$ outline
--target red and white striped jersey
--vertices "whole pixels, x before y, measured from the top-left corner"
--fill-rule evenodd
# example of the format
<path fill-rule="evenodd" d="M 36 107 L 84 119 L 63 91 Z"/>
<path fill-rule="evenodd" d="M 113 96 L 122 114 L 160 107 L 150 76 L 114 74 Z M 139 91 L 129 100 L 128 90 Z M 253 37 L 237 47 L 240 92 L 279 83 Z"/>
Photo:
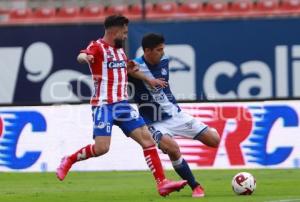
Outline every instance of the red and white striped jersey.
<path fill-rule="evenodd" d="M 111 46 L 105 42 L 101 39 L 96 41 L 92 41 L 86 49 L 81 51 L 81 52 L 89 54 L 94 56 L 94 63 L 90 64 L 90 70 L 93 78 L 94 86 L 94 90 L 93 94 L 91 98 L 91 104 L 94 106 L 98 106 L 102 104 L 109 104 L 121 101 L 126 100 L 128 96 L 127 93 L 128 77 L 127 79 L 127 58 L 125 53 L 122 48 L 115 48 Z"/>

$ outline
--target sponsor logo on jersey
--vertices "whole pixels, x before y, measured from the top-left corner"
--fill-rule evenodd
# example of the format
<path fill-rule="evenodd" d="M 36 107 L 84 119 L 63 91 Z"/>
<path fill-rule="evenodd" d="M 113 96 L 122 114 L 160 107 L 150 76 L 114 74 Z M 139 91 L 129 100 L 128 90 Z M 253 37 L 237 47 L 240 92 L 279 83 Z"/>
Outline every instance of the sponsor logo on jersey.
<path fill-rule="evenodd" d="M 126 68 L 126 63 L 123 59 L 122 61 L 111 61 L 107 63 L 107 67 L 111 69 L 120 68 Z"/>

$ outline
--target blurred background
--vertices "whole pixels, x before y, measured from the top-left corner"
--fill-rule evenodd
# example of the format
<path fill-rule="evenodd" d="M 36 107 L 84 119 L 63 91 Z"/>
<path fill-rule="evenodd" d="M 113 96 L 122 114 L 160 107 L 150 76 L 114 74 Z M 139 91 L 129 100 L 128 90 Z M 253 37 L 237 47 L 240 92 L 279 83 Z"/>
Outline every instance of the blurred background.
<path fill-rule="evenodd" d="M 150 31 L 163 34 L 166 39 L 166 53 L 170 58 L 170 82 L 171 88 L 183 109 L 192 114 L 198 119 L 216 128 L 222 136 L 220 148 L 212 149 L 192 140 L 177 139 L 185 158 L 190 162 L 192 168 L 298 168 L 300 164 L 300 129 L 299 125 L 300 105 L 300 0 L 198 0 L 184 1 L 116 0 L 112 1 L 96 0 L 0 0 L 0 171 L 54 171 L 62 156 L 79 148 L 84 144 L 91 142 L 92 122 L 89 100 L 93 87 L 88 66 L 77 64 L 76 57 L 80 50 L 85 48 L 91 40 L 95 40 L 103 35 L 103 22 L 106 16 L 113 14 L 123 14 L 130 19 L 128 40 L 126 44 L 126 52 L 131 59 L 142 54 L 140 43 L 142 36 Z M 121 131 L 115 126 L 111 152 L 102 158 L 94 159 L 89 163 L 75 165 L 75 170 L 140 170 L 147 169 L 142 158 L 135 151 L 140 148 L 123 136 Z M 168 158 L 161 153 L 165 168 L 171 168 Z M 137 159 L 129 165 L 124 165 L 129 157 Z M 105 168 L 96 165 L 106 164 Z"/>

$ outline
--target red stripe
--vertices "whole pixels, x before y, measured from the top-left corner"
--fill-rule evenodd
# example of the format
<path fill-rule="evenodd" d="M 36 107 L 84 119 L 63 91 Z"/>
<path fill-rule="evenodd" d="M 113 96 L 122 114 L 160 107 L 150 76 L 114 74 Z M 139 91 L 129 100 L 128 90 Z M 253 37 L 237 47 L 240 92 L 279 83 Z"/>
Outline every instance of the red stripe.
<path fill-rule="evenodd" d="M 98 103 L 100 95 L 100 89 L 102 80 L 100 76 L 100 78 L 98 78 L 98 76 L 95 78 L 98 86 L 97 85 L 97 89 L 95 89 L 96 95 L 97 96 L 92 97 L 91 101 L 91 105 L 96 106 Z"/>
<path fill-rule="evenodd" d="M 122 76 L 121 71 L 122 71 L 120 67 L 118 70 L 118 77 L 117 92 L 117 97 L 118 101 L 121 101 L 122 99 L 122 93 L 121 95 L 122 91 L 121 88 L 122 90 Z"/>
<path fill-rule="evenodd" d="M 93 81 L 97 84 L 97 88 L 95 88 L 95 96 L 92 97 L 90 103 L 94 106 L 98 105 L 99 97 L 100 93 L 100 89 L 102 80 L 102 68 L 103 68 L 102 64 L 103 60 L 103 56 L 102 54 L 103 52 L 101 47 L 98 43 L 99 52 L 101 53 L 100 55 L 96 55 L 95 62 L 90 65 L 90 68 L 93 75 Z"/>
<path fill-rule="evenodd" d="M 125 77 L 124 88 L 124 97 L 127 98 L 128 97 L 127 92 L 128 77 L 127 74 L 127 68 L 125 68 L 124 73 Z M 127 61 L 127 57 L 124 52 L 122 52 L 122 56 L 125 61 Z"/>
<path fill-rule="evenodd" d="M 114 49 L 114 53 L 117 61 L 119 61 L 120 60 L 119 56 L 117 52 L 117 49 Z"/>
<path fill-rule="evenodd" d="M 121 101 L 122 99 L 122 93 L 121 95 L 122 91 L 121 93 L 122 83 L 122 77 L 121 70 L 122 72 L 121 68 L 118 68 L 118 76 L 117 91 L 117 101 Z M 119 56 L 116 49 L 114 49 L 115 56 L 118 61 L 120 60 Z"/>
<path fill-rule="evenodd" d="M 106 68 L 107 68 L 107 101 L 108 103 L 112 103 L 113 101 L 112 93 L 113 89 L 114 78 L 113 69 L 109 69 L 108 67 L 103 67 Z M 110 51 L 109 49 L 109 46 L 105 43 L 103 43 L 104 50 L 108 55 Z M 113 61 L 113 59 L 111 58 L 107 58 L 106 56 L 107 60 L 107 63 L 111 61 Z"/>
<path fill-rule="evenodd" d="M 108 103 L 113 103 L 113 97 L 112 95 L 113 91 L 114 75 L 113 69 L 108 69 L 108 77 L 107 92 L 107 97 Z"/>
<path fill-rule="evenodd" d="M 128 78 L 127 73 L 127 69 L 125 69 L 125 79 L 124 92 L 124 97 L 127 98 L 128 96 L 127 92 Z"/>
<path fill-rule="evenodd" d="M 127 61 L 127 57 L 124 52 L 123 50 L 121 53 L 121 54 L 124 60 Z"/>
<path fill-rule="evenodd" d="M 96 102 L 98 102 L 100 95 L 100 89 L 102 81 L 102 65 L 98 65 L 101 67 L 99 67 L 100 71 L 96 74 L 95 73 L 95 78 L 94 78 L 96 81 L 97 85 L 97 89 L 95 89 L 96 91 Z"/>

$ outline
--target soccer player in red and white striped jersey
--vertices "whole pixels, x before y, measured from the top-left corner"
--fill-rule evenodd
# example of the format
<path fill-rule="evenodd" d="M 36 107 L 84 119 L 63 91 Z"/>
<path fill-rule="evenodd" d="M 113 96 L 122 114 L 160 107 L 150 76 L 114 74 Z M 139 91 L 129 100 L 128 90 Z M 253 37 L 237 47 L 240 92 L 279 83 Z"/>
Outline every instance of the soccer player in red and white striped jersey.
<path fill-rule="evenodd" d="M 127 99 L 127 70 L 126 66 L 127 58 L 123 49 L 114 47 L 109 44 L 103 39 L 99 39 L 96 41 L 92 41 L 86 49 L 80 52 L 88 55 L 93 56 L 93 63 L 90 63 L 90 70 L 92 74 L 94 82 L 95 88 L 94 95 L 92 96 L 91 103 L 94 107 L 103 104 L 109 104 L 118 102 Z M 86 57 L 84 55 L 79 57 Z"/>
<path fill-rule="evenodd" d="M 88 63 L 93 77 L 94 85 L 94 92 L 91 99 L 94 125 L 93 132 L 94 144 L 88 145 L 80 149 L 76 152 L 63 158 L 61 163 L 56 172 L 57 176 L 60 180 L 64 180 L 71 167 L 75 162 L 102 155 L 108 152 L 111 140 L 111 129 L 113 125 L 117 125 L 121 128 L 125 135 L 133 139 L 142 146 L 145 159 L 156 181 L 158 191 L 161 196 L 165 196 L 174 191 L 179 190 L 187 184 L 186 180 L 177 181 L 177 182 L 166 179 L 164 173 L 153 139 L 141 116 L 130 106 L 127 100 L 127 72 L 136 71 L 137 66 L 131 64 L 135 64 L 128 61 L 123 49 L 123 44 L 127 37 L 129 20 L 126 17 L 118 15 L 113 15 L 106 18 L 104 23 L 105 29 L 104 37 L 96 41 L 91 42 L 88 47 L 79 54 L 77 60 L 81 63 Z"/>

